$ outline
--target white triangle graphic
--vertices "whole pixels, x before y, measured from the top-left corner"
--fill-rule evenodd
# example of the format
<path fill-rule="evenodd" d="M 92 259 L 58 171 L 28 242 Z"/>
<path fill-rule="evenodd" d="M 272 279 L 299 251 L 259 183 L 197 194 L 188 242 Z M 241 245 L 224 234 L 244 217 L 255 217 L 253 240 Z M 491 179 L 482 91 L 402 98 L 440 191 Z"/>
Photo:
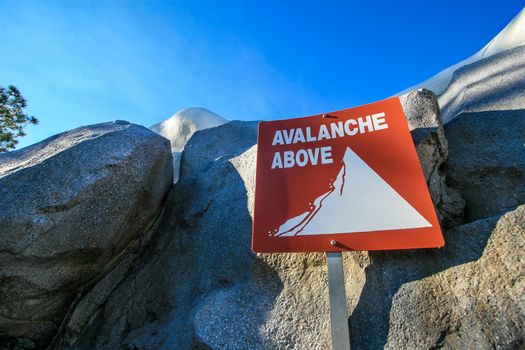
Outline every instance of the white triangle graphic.
<path fill-rule="evenodd" d="M 284 237 L 295 236 L 345 233 L 432 227 L 430 223 L 372 169 L 353 151 L 348 146 L 343 159 L 343 165 L 330 191 L 316 198 L 310 206 L 310 211 L 289 219 L 276 230 L 272 232 L 275 236 Z"/>

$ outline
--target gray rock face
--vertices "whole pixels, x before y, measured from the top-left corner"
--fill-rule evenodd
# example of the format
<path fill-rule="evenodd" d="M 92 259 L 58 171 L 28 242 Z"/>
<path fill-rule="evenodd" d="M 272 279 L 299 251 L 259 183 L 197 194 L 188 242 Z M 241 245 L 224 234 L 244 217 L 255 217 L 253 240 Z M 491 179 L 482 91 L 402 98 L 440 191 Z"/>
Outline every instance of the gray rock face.
<path fill-rule="evenodd" d="M 124 253 L 152 224 L 159 212 L 172 180 L 172 163 L 169 142 L 145 128 L 119 121 L 83 127 L 61 134 L 24 149 L 0 155 L 0 347 L 16 344 L 42 347 L 55 334 L 77 292 L 88 287 L 111 268 L 121 259 L 126 260 Z"/>
<path fill-rule="evenodd" d="M 467 201 L 466 212 L 466 220 L 471 221 L 481 218 L 501 214 L 513 209 L 525 202 L 525 110 L 508 110 L 474 113 L 464 113 L 446 125 L 446 135 L 449 142 L 449 157 L 446 169 L 450 183 L 459 190 Z"/>
<path fill-rule="evenodd" d="M 523 252 L 525 245 L 525 205 L 499 218 L 495 217 L 481 220 L 456 228 L 447 233 L 448 239 L 454 243 L 447 247 L 442 255 L 452 267 L 430 277 L 403 285 L 393 299 L 387 348 L 398 349 L 402 348 L 421 349 L 436 348 L 455 349 L 462 348 L 495 349 L 516 349 L 525 347 L 525 260 Z"/>
<path fill-rule="evenodd" d="M 81 297 L 65 322 L 54 344 L 55 348 L 86 349 L 116 349 L 120 348 L 163 349 L 211 348 L 224 349 L 273 349 L 278 348 L 323 349 L 330 345 L 325 254 L 253 254 L 250 249 L 255 180 L 257 122 L 232 122 L 215 128 L 196 132 L 185 147 L 182 157 L 181 176 L 170 196 L 156 233 L 150 244 L 122 282 L 117 285 L 106 279 Z M 358 344 L 376 347 L 387 342 L 390 299 L 383 300 L 385 292 L 379 276 L 369 277 L 368 270 L 373 261 L 385 260 L 383 270 L 392 276 L 388 291 L 392 296 L 402 282 L 436 269 L 425 264 L 407 276 L 403 275 L 403 268 L 378 254 L 356 252 L 345 254 L 346 285 L 350 310 L 357 309 L 355 326 Z M 434 95 L 425 90 L 406 95 L 402 100 L 422 162 L 427 182 L 437 178 L 441 184 L 430 188 L 440 190 L 445 186 L 438 169 L 446 157 L 447 149 Z M 127 270 L 129 265 L 122 262 L 114 271 Z M 441 201 L 438 209 L 447 214 L 449 209 Z M 369 305 L 378 312 L 368 314 Z M 369 281 L 379 284 L 375 290 Z M 432 193 L 439 199 L 444 195 Z M 408 252 L 406 260 L 413 259 Z"/>

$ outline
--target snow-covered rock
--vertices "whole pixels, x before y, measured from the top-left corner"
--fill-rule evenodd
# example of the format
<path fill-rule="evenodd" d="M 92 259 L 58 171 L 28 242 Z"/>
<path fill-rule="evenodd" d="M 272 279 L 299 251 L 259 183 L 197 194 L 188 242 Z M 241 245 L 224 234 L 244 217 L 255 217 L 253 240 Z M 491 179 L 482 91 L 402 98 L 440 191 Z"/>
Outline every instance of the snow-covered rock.
<path fill-rule="evenodd" d="M 161 122 L 150 127 L 151 130 L 167 138 L 171 143 L 171 149 L 173 156 L 174 178 L 174 182 L 178 181 L 180 169 L 180 157 L 184 147 L 193 134 L 197 131 L 221 125 L 228 121 L 224 118 L 204 108 L 187 108 L 179 111 L 169 118 Z"/>
<path fill-rule="evenodd" d="M 472 56 L 450 67 L 421 83 L 411 87 L 400 93 L 419 88 L 426 88 L 437 94 L 443 120 L 446 124 L 463 112 L 476 112 L 525 108 L 525 7 L 501 32 L 482 49 Z"/>
<path fill-rule="evenodd" d="M 507 50 L 520 46 L 525 45 L 525 7 L 505 28 L 484 47 L 478 52 L 464 60 L 445 69 L 439 73 L 422 82 L 404 90 L 400 95 L 415 89 L 424 88 L 431 90 L 438 95 L 442 94 L 449 84 L 455 71 L 462 67 Z"/>
<path fill-rule="evenodd" d="M 461 113 L 514 110 L 525 108 L 525 45 L 493 55 L 490 57 L 460 68 L 455 72 L 451 81 L 447 88 L 438 98 L 443 120 L 447 123 L 458 117 Z"/>

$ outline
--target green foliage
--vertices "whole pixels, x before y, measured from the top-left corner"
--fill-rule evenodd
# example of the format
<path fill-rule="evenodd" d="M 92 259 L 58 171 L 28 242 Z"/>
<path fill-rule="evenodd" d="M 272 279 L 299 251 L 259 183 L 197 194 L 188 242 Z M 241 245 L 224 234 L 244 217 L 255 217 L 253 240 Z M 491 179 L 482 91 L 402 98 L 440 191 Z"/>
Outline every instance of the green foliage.
<path fill-rule="evenodd" d="M 22 96 L 19 90 L 14 86 L 10 85 L 6 88 L 0 86 L 0 152 L 5 152 L 10 149 L 14 149 L 18 142 L 17 138 L 25 136 L 23 129 L 28 124 L 37 124 L 38 120 L 34 117 L 24 113 L 24 110 L 27 106 L 26 100 Z"/>

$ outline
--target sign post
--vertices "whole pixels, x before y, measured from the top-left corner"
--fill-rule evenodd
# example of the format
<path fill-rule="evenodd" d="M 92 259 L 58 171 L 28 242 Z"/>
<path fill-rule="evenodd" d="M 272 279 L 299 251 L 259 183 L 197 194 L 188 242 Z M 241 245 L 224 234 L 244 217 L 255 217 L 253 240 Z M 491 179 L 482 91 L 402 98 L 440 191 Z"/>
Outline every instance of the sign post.
<path fill-rule="evenodd" d="M 348 317 L 346 301 L 346 296 L 344 282 L 344 275 L 342 253 L 340 252 L 329 252 L 325 255 L 327 256 L 328 274 L 328 282 L 330 309 L 331 332 L 332 338 L 332 350 L 350 350 L 350 338 L 348 322 Z"/>
<path fill-rule="evenodd" d="M 386 250 L 442 247 L 444 242 L 440 227 L 399 98 L 393 98 L 363 106 L 315 116 L 259 123 L 255 198 L 252 237 L 252 250 L 260 253 L 327 252 L 333 349 L 350 349 L 350 341 L 341 252 L 353 250 Z"/>

